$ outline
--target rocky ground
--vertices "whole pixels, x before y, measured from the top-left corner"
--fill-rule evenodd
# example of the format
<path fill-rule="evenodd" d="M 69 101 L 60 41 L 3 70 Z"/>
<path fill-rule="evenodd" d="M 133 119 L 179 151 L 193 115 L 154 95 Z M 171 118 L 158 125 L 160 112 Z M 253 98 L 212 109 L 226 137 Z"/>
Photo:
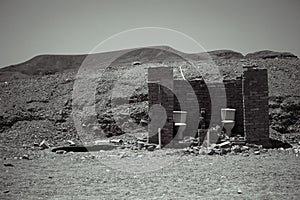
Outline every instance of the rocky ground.
<path fill-rule="evenodd" d="M 55 154 L 47 150 L 39 151 L 39 158 L 31 160 L 19 159 L 0 160 L 0 170 L 1 174 L 0 185 L 0 199 L 7 199 L 185 199 L 189 198 L 200 199 L 298 199 L 300 195 L 299 190 L 300 173 L 299 169 L 300 159 L 292 151 L 280 150 L 270 150 L 259 155 L 252 154 L 246 157 L 242 155 L 235 155 L 213 156 L 205 155 L 199 156 L 182 154 L 176 150 L 167 149 L 151 152 L 126 149 L 84 153 Z"/>

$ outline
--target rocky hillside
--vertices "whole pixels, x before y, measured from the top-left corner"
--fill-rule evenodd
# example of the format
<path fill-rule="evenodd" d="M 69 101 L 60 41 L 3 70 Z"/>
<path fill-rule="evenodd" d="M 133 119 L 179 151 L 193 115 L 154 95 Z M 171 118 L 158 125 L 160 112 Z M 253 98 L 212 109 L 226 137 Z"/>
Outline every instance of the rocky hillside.
<path fill-rule="evenodd" d="M 200 70 L 201 76 L 209 80 L 215 78 L 212 65 L 216 65 L 224 78 L 229 79 L 240 75 L 244 64 L 254 63 L 261 67 L 267 68 L 269 73 L 270 107 L 270 113 L 271 127 L 279 133 L 284 134 L 292 134 L 292 137 L 298 137 L 300 128 L 299 120 L 300 116 L 300 97 L 298 93 L 300 86 L 300 60 L 291 54 L 265 51 L 251 54 L 244 56 L 240 53 L 226 50 L 195 54 L 184 54 L 168 47 L 160 47 L 156 48 L 147 48 L 104 53 L 92 55 L 98 59 L 97 65 L 102 66 L 109 64 L 100 80 L 96 75 L 95 102 L 96 119 L 82 119 L 82 128 L 93 133 L 96 138 L 109 137 L 126 133 L 139 134 L 146 132 L 146 126 L 143 122 L 147 119 L 147 67 L 164 64 L 172 66 L 177 77 L 181 76 L 178 66 L 183 66 L 183 72 L 186 77 L 198 76 L 191 67 L 185 64 L 184 57 L 196 63 Z M 38 143 L 45 139 L 52 145 L 63 144 L 67 139 L 79 142 L 83 139 L 76 131 L 72 115 L 72 107 L 77 99 L 73 95 L 77 72 L 87 55 L 42 55 L 20 64 L 0 69 L 0 142 L 1 152 L 11 152 L 26 148 L 34 143 Z M 125 104 L 120 104 L 111 100 L 112 94 L 116 100 L 125 100 Z M 119 57 L 111 63 L 109 61 L 111 57 Z M 208 59 L 208 54 L 212 57 L 213 61 Z M 118 92 L 113 93 L 112 88 Z M 87 85 L 86 92 L 90 89 Z"/>
<path fill-rule="evenodd" d="M 145 63 L 153 62 L 157 63 L 168 62 L 173 62 L 177 60 L 181 60 L 181 57 L 187 58 L 193 60 L 198 60 L 207 59 L 207 53 L 192 54 L 188 54 L 178 51 L 167 46 L 156 46 L 152 47 L 146 48 L 135 50 L 136 49 L 120 50 L 118 51 L 101 53 L 89 55 L 40 55 L 33 58 L 25 62 L 18 64 L 5 67 L 0 69 L 0 82 L 11 80 L 29 78 L 35 76 L 48 75 L 58 73 L 75 72 L 79 69 L 83 62 L 87 57 L 92 58 L 96 58 L 99 65 L 107 63 L 112 57 L 116 58 L 122 55 L 122 59 L 118 59 L 118 63 L 115 62 L 115 64 L 132 64 L 130 62 L 139 60 Z M 167 52 L 173 52 L 171 54 Z"/>
<path fill-rule="evenodd" d="M 263 51 L 253 52 L 255 53 L 250 53 L 245 56 L 245 58 L 254 59 L 265 59 L 272 58 L 270 59 L 275 58 L 296 58 L 298 57 L 292 54 L 293 53 L 285 52 L 276 52 L 268 50 L 261 50 Z"/>

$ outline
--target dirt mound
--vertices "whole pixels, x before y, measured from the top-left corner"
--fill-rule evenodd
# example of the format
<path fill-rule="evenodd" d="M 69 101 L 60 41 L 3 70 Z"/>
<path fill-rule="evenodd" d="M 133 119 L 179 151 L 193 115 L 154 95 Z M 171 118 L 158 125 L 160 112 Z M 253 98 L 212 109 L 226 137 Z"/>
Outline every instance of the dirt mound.
<path fill-rule="evenodd" d="M 278 52 L 267 50 L 261 50 L 263 51 L 259 51 L 252 53 L 250 53 L 245 56 L 245 58 L 252 59 L 265 59 L 272 58 L 270 59 L 277 58 L 296 58 L 298 57 L 293 54 L 289 52 Z"/>

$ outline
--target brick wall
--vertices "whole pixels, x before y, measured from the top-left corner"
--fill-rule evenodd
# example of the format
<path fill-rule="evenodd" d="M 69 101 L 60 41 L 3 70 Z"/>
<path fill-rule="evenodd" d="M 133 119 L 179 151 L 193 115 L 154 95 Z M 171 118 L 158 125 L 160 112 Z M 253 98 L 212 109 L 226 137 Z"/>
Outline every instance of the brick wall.
<path fill-rule="evenodd" d="M 242 78 L 240 77 L 236 78 L 238 79 L 230 80 L 224 80 L 225 89 L 226 93 L 227 104 L 227 108 L 232 108 L 236 109 L 235 116 L 235 125 L 233 129 L 232 130 L 233 135 L 237 135 L 238 134 L 243 136 L 244 134 L 244 127 L 243 121 L 244 123 L 243 116 L 243 105 L 242 86 Z"/>
<path fill-rule="evenodd" d="M 157 108 L 161 107 L 164 111 L 159 110 L 155 110 L 153 113 L 149 113 L 150 119 L 151 117 L 151 122 L 148 127 L 149 142 L 154 143 L 158 143 L 158 139 L 157 134 L 158 128 L 162 128 L 162 145 L 168 145 L 173 138 L 173 116 L 174 104 L 173 83 L 173 69 L 168 67 L 157 67 L 153 68 L 148 68 L 148 88 L 149 108 L 150 111 L 152 106 L 159 105 Z M 166 119 L 163 119 L 163 112 L 166 114 Z M 163 127 L 159 127 L 160 124 L 164 122 Z"/>
<path fill-rule="evenodd" d="M 198 100 L 193 88 L 189 82 L 182 80 L 174 80 L 174 91 L 175 97 L 174 106 L 174 110 L 179 111 L 187 111 L 187 114 L 186 127 L 183 133 L 183 136 L 191 136 L 195 137 L 197 133 L 199 122 L 199 112 L 200 112 Z"/>
<path fill-rule="evenodd" d="M 242 82 L 241 78 L 225 81 L 224 80 L 223 84 L 218 82 L 212 83 L 206 83 L 202 80 L 193 80 L 189 82 L 182 80 L 174 80 L 174 93 L 178 96 L 186 96 L 188 99 L 187 90 L 189 84 L 193 89 L 193 91 L 197 98 L 198 102 L 191 100 L 186 101 L 188 109 L 182 109 L 177 100 L 175 98 L 174 109 L 177 110 L 190 110 L 190 115 L 188 112 L 188 121 L 195 123 L 195 119 L 199 120 L 199 114 L 202 108 L 206 110 L 205 117 L 206 129 L 213 125 L 221 125 L 221 108 L 232 108 L 236 109 L 236 121 L 235 126 L 232 131 L 233 136 L 239 134 L 244 136 L 243 119 L 243 109 L 242 86 Z M 191 132 L 184 135 L 193 135 L 196 133 L 194 128 L 192 129 L 187 127 L 186 132 Z M 197 114 L 195 114 L 195 109 L 197 110 Z M 196 104 L 198 104 L 197 109 Z M 194 119 L 194 121 L 191 120 Z"/>
<path fill-rule="evenodd" d="M 193 80 L 189 82 L 193 88 L 198 100 L 199 110 L 199 112 L 201 112 L 201 108 L 203 109 L 204 107 L 205 111 L 204 117 L 206 129 L 207 128 L 208 128 L 210 123 L 211 113 L 211 100 L 209 95 L 209 91 L 207 86 L 203 80 Z M 201 128 L 200 126 L 199 128 Z"/>
<path fill-rule="evenodd" d="M 261 144 L 265 146 L 269 146 L 269 127 L 268 104 L 268 79 L 267 70 L 263 69 L 251 68 L 247 67 L 244 72 L 242 84 L 243 84 L 243 89 L 244 113 L 244 129 L 245 135 L 247 142 Z"/>

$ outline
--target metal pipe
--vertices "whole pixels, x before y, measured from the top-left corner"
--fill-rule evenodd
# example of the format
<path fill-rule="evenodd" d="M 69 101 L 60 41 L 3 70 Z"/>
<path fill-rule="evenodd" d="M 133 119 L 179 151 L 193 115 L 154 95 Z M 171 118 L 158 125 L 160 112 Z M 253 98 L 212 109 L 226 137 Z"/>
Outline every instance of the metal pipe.
<path fill-rule="evenodd" d="M 158 141 L 159 145 L 158 143 L 158 147 L 160 150 L 162 146 L 161 141 L 161 128 L 158 128 Z"/>

